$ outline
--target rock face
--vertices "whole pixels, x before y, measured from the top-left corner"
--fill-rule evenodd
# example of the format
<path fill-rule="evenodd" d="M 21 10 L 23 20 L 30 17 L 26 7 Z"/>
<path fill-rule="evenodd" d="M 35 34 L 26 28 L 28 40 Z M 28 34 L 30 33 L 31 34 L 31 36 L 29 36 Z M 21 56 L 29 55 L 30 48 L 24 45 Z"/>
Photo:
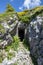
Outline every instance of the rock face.
<path fill-rule="evenodd" d="M 2 42 L 0 42 L 0 48 L 5 48 L 6 44 L 7 46 L 7 41 L 5 40 Z"/>
<path fill-rule="evenodd" d="M 0 41 L 1 39 L 0 44 L 0 48 L 5 48 L 5 46 L 10 44 L 11 42 L 12 44 L 13 39 L 12 38 L 12 34 L 13 36 L 16 35 L 16 30 L 18 23 L 18 19 L 17 15 L 14 14 L 13 17 L 10 16 L 6 18 L 6 21 L 4 20 L 0 22 L 1 26 L 0 37 Z M 4 34 L 3 32 L 4 30 Z"/>
<path fill-rule="evenodd" d="M 38 65 L 43 65 L 43 17 L 39 16 L 36 17 L 36 18 L 31 21 L 27 29 L 27 35 L 26 33 L 27 38 L 27 42 L 28 41 L 30 45 L 30 49 L 31 55 L 37 59 L 37 61 Z"/>
<path fill-rule="evenodd" d="M 5 34 L 5 35 L 2 41 L 0 41 L 0 48 L 4 48 L 8 45 L 12 43 L 10 42 L 13 42 L 13 40 L 10 34 Z"/>
<path fill-rule="evenodd" d="M 0 39 L 3 40 L 0 42 L 1 44 L 0 44 L 0 48 L 4 48 L 7 45 L 11 43 L 12 43 L 13 39 L 12 39 L 12 36 L 18 35 L 18 31 L 20 29 L 22 30 L 23 29 L 24 31 L 25 32 L 25 29 L 27 25 L 26 23 L 24 23 L 22 21 L 19 21 L 18 16 L 14 14 L 13 17 L 10 16 L 6 18 L 6 19 L 0 22 L 1 26 L 3 27 L 4 30 L 4 33 L 3 33 L 3 30 L 0 32 Z M 3 41 L 6 41 L 7 43 L 6 45 Z M 21 34 L 21 37 L 22 37 L 22 34 Z M 2 28 L 1 28 L 2 29 Z M 25 33 L 24 33 L 25 34 Z"/>
<path fill-rule="evenodd" d="M 3 63 L 0 63 L 0 65 L 21 65 L 19 64 L 24 65 L 34 65 L 32 62 L 30 55 L 30 52 L 24 49 L 19 49 L 18 52 L 14 51 L 15 57 L 11 57 L 13 58 L 9 60 L 6 58 L 1 62 Z M 11 52 L 12 52 L 12 51 L 11 50 Z"/>

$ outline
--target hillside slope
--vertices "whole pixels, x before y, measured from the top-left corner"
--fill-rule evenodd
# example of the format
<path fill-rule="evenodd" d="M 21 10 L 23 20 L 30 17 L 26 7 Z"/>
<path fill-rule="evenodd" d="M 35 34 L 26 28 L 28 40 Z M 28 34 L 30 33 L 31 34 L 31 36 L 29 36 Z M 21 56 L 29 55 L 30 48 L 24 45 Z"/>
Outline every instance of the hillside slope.
<path fill-rule="evenodd" d="M 21 12 L 17 12 L 12 7 L 11 5 L 8 4 L 7 9 L 4 13 L 0 14 L 0 65 L 20 65 L 21 64 L 21 65 L 37 65 L 37 63 L 38 63 L 38 65 L 43 65 L 43 64 L 42 64 L 41 63 L 39 64 L 39 62 L 43 62 L 43 58 L 41 58 L 41 60 L 40 60 L 40 58 L 42 54 L 42 57 L 43 57 L 43 51 L 42 51 L 43 50 L 43 44 L 41 45 L 41 43 L 43 43 L 43 41 L 41 43 L 38 43 L 38 42 L 40 42 L 40 39 L 43 40 L 43 31 L 42 31 L 43 30 L 43 6 L 40 6 L 32 9 L 30 10 L 25 10 Z M 26 30 L 24 31 L 24 34 L 25 35 L 22 41 L 20 40 L 19 34 L 20 34 L 21 38 L 23 34 L 21 34 L 22 32 L 20 31 L 19 34 L 18 34 L 19 29 L 21 29 L 23 31 L 23 30 Z M 33 57 L 35 57 L 35 58 L 33 58 L 33 63 L 30 54 L 33 54 L 34 56 Z M 41 32 L 39 32 L 41 28 L 41 31 L 42 31 L 42 38 L 40 38 L 40 34 L 41 34 Z M 29 43 L 29 41 L 31 41 L 31 38 L 32 38 L 33 41 Z M 37 59 L 35 59 L 36 57 L 37 56 L 38 60 Z M 35 32 L 35 31 L 38 31 L 38 33 Z M 41 50 L 37 48 L 41 48 Z M 32 43 L 34 41 L 34 44 Z M 38 36 L 35 35 L 37 34 Z M 36 45 L 37 42 L 38 44 Z M 42 25 L 41 27 L 40 25 Z M 36 41 L 36 39 L 38 40 Z M 35 47 L 34 45 L 36 45 Z M 41 55 L 39 55 L 41 53 Z M 30 35 L 29 32 L 30 32 Z M 28 43 L 27 40 L 28 40 Z M 39 55 L 39 56 L 36 55 Z M 33 64 L 34 61 L 34 64 Z M 39 24 L 41 24 L 39 25 Z M 29 37 L 29 36 L 31 36 Z M 32 37 L 30 38 L 30 37 Z M 25 39 L 25 38 L 27 38 Z M 37 45 L 39 45 L 37 46 Z M 40 46 L 42 46 L 40 47 Z M 31 52 L 30 51 L 31 50 Z M 36 62 L 38 62 L 36 63 Z M 42 22 L 41 21 L 42 21 Z M 19 27 L 20 26 L 20 27 Z M 38 29 L 39 29 L 39 30 Z M 35 36 L 36 36 L 36 37 Z M 39 37 L 38 36 L 39 36 Z M 38 38 L 37 38 L 38 37 Z M 35 41 L 36 41 L 36 42 Z M 33 44 L 33 45 L 32 44 Z M 42 52 L 42 53 L 41 53 Z M 40 56 L 40 57 L 39 57 Z M 38 57 L 39 57 L 39 58 Z M 42 61 L 41 60 L 42 60 Z"/>
<path fill-rule="evenodd" d="M 37 16 L 40 15 L 40 16 L 43 15 L 43 6 L 39 6 L 39 7 L 34 8 L 30 10 L 25 10 L 22 12 L 18 12 L 18 16 L 20 17 L 20 21 L 21 19 L 24 23 L 28 23 Z"/>

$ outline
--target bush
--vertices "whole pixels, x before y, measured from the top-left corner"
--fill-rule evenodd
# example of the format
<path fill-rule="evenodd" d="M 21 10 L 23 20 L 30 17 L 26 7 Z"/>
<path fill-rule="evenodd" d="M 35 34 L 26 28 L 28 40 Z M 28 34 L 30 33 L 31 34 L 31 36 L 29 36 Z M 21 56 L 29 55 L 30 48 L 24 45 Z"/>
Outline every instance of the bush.
<path fill-rule="evenodd" d="M 15 50 L 17 50 L 17 49 L 19 45 L 20 40 L 19 37 L 15 36 L 13 38 L 12 48 Z"/>
<path fill-rule="evenodd" d="M 8 52 L 7 58 L 10 59 L 13 57 L 13 54 Z"/>
<path fill-rule="evenodd" d="M 14 8 L 9 4 L 7 4 L 6 11 L 7 12 L 14 12 Z"/>
<path fill-rule="evenodd" d="M 4 27 L 0 24 L 0 31 L 1 33 L 5 33 L 5 31 Z"/>

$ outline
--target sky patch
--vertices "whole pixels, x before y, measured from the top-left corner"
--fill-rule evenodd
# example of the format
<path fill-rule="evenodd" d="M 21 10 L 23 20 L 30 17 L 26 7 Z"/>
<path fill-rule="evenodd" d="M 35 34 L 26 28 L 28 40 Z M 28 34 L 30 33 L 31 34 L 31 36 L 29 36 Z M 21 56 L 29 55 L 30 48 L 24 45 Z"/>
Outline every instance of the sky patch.
<path fill-rule="evenodd" d="M 41 4 L 41 0 L 24 0 L 24 2 L 21 7 L 18 8 L 22 10 L 24 9 L 28 9 L 38 6 L 42 5 Z"/>
<path fill-rule="evenodd" d="M 6 6 L 8 3 L 12 5 L 14 7 L 15 11 L 20 12 L 26 9 L 30 9 L 35 7 L 38 6 L 43 5 L 43 0 L 0 0 L 0 13 L 2 13 L 6 10 Z"/>

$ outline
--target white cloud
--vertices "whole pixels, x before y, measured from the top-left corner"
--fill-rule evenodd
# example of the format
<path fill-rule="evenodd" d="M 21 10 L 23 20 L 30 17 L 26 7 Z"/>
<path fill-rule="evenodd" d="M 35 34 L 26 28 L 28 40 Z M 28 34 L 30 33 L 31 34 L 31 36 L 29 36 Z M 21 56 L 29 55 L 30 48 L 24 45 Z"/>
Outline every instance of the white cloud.
<path fill-rule="evenodd" d="M 21 5 L 22 10 L 24 8 L 28 9 L 32 8 L 36 6 L 39 6 L 41 4 L 41 0 L 24 0 L 24 2 L 22 6 Z"/>
<path fill-rule="evenodd" d="M 31 1 L 32 0 L 25 0 L 23 6 L 24 7 L 28 9 L 29 9 Z"/>
<path fill-rule="evenodd" d="M 19 7 L 20 10 L 23 10 L 23 7 Z"/>

